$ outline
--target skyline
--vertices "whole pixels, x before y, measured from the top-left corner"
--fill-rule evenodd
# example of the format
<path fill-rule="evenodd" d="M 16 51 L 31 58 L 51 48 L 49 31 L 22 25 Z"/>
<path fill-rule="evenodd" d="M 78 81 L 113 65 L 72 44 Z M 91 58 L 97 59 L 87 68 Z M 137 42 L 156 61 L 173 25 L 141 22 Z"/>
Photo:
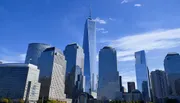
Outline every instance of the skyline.
<path fill-rule="evenodd" d="M 97 23 L 97 55 L 101 48 L 107 45 L 113 46 L 117 50 L 118 60 L 118 69 L 122 77 L 123 85 L 126 85 L 126 82 L 131 81 L 136 81 L 135 76 L 135 69 L 134 52 L 141 50 L 146 50 L 147 58 L 147 65 L 151 71 L 157 69 L 164 69 L 163 65 L 163 61 L 168 52 L 178 52 L 179 54 L 180 49 L 178 48 L 180 43 L 180 22 L 178 11 L 178 4 L 179 0 L 173 1 L 165 1 L 159 0 L 155 2 L 155 0 L 149 1 L 125 0 L 103 1 L 103 4 L 99 9 L 99 5 L 103 0 L 100 0 L 95 2 L 91 2 L 92 6 L 92 16 Z M 28 43 L 37 42 L 43 43 L 50 44 L 59 48 L 63 51 L 66 45 L 76 41 L 82 47 L 83 32 L 83 28 L 85 20 L 89 14 L 89 2 L 80 0 L 80 1 L 75 0 L 70 3 L 64 1 L 60 2 L 56 0 L 54 1 L 45 0 L 47 1 L 40 0 L 36 2 L 34 0 L 30 3 L 21 2 L 21 0 L 17 2 L 10 0 L 11 4 L 4 0 L 0 1 L 0 2 L 0 12 L 3 16 L 0 17 L 0 33 L 1 37 L 0 42 L 0 61 L 9 62 L 22 62 L 24 59 L 25 53 L 27 49 Z M 73 8 L 65 8 L 66 4 Z M 152 9 L 152 12 L 146 12 Z M 134 78 L 130 77 L 134 74 Z M 107 5 L 110 8 L 106 8 Z"/>

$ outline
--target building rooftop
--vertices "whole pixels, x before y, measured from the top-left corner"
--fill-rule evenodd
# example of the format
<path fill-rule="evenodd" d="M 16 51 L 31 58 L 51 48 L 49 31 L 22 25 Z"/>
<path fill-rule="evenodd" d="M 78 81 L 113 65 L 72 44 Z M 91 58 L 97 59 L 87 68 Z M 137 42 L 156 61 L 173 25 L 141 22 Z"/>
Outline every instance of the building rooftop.
<path fill-rule="evenodd" d="M 179 56 L 179 53 L 174 52 L 170 52 L 166 55 L 169 56 Z"/>
<path fill-rule="evenodd" d="M 36 68 L 38 67 L 32 64 L 28 64 L 20 63 L 3 63 L 5 64 L 0 64 L 0 67 L 29 67 Z"/>
<path fill-rule="evenodd" d="M 136 89 L 131 92 L 132 93 L 142 93 L 138 90 Z"/>
<path fill-rule="evenodd" d="M 29 45 L 36 45 L 34 44 L 44 45 L 51 46 L 49 44 L 41 43 L 29 43 Z"/>

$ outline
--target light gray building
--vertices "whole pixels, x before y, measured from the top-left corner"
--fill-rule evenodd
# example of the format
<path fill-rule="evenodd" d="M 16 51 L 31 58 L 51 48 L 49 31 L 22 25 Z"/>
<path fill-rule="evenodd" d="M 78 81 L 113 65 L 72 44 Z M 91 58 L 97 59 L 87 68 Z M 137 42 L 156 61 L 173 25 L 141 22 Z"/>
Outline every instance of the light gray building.
<path fill-rule="evenodd" d="M 136 77 L 137 85 L 137 89 L 141 91 L 144 99 L 145 101 L 149 101 L 150 93 L 149 82 L 150 84 L 149 79 L 149 71 L 147 66 L 146 59 L 145 51 L 143 50 L 141 51 L 135 52 L 135 65 Z"/>
<path fill-rule="evenodd" d="M 165 72 L 167 73 L 169 86 L 170 86 L 170 90 L 172 95 L 178 95 L 178 90 L 176 90 L 175 83 L 175 81 L 180 79 L 180 55 L 177 53 L 168 53 L 165 58 L 164 60 L 164 64 Z"/>
<path fill-rule="evenodd" d="M 119 72 L 117 70 L 117 59 L 116 50 L 113 48 L 107 46 L 105 47 L 104 48 L 100 50 L 99 55 L 99 74 L 98 87 L 98 91 L 97 95 L 98 99 L 103 100 L 107 100 L 111 99 L 112 100 L 120 98 L 120 94 L 119 77 Z"/>
<path fill-rule="evenodd" d="M 64 94 L 65 86 L 65 77 L 66 65 L 66 61 L 64 56 L 62 52 L 58 49 L 54 47 L 50 47 L 52 48 L 46 48 L 48 49 L 44 50 L 39 59 L 38 67 L 40 70 L 40 82 L 41 84 L 40 97 L 45 99 L 56 100 L 62 100 L 66 98 L 66 95 Z"/>
<path fill-rule="evenodd" d="M 0 97 L 4 97 L 14 99 L 20 99 L 27 100 L 31 102 L 35 102 L 39 99 L 40 83 L 38 82 L 39 76 L 39 70 L 37 67 L 37 66 L 30 64 L 14 64 L 10 63 L 12 64 L 0 64 Z"/>
<path fill-rule="evenodd" d="M 169 92 L 167 76 L 165 72 L 161 70 L 155 70 L 157 71 L 152 71 L 151 74 L 151 80 L 152 88 L 153 96 L 153 100 L 154 102 L 158 102 L 159 103 L 158 100 L 158 99 L 162 99 L 168 97 L 168 92 Z"/>
<path fill-rule="evenodd" d="M 41 55 L 42 52 L 47 48 L 52 47 L 50 45 L 42 43 L 30 43 L 28 46 L 27 52 L 26 55 L 25 63 L 28 64 L 30 63 L 31 64 L 37 65 L 38 63 L 38 59 Z"/>

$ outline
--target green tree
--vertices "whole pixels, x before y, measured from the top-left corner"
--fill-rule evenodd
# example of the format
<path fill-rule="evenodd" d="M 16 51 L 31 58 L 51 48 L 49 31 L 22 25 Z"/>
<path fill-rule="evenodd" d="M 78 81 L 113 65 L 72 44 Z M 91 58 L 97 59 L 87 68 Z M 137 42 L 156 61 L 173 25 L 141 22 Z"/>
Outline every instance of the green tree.
<path fill-rule="evenodd" d="M 19 98 L 18 103 L 24 103 L 26 102 L 22 99 L 20 99 Z"/>
<path fill-rule="evenodd" d="M 0 101 L 2 103 L 8 103 L 10 101 L 6 98 L 2 98 Z"/>
<path fill-rule="evenodd" d="M 166 103 L 178 103 L 178 100 L 174 99 L 167 99 Z"/>

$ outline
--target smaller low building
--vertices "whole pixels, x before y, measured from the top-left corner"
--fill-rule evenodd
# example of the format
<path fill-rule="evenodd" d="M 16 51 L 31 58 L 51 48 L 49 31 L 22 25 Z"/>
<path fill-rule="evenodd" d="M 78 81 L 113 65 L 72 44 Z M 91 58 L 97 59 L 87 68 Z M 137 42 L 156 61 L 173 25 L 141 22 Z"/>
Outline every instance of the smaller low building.
<path fill-rule="evenodd" d="M 6 64 L 0 64 L 0 98 L 5 97 L 5 98 L 18 99 L 22 99 L 32 103 L 37 101 L 39 99 L 40 83 L 38 82 L 39 76 L 39 70 L 37 67 L 37 66 L 30 64 L 19 64 L 10 63 Z"/>
<path fill-rule="evenodd" d="M 134 90 L 130 93 L 125 92 L 127 93 L 123 93 L 123 101 L 129 102 L 136 101 L 134 102 L 138 101 L 142 101 L 143 100 L 141 92 L 138 90 Z"/>

